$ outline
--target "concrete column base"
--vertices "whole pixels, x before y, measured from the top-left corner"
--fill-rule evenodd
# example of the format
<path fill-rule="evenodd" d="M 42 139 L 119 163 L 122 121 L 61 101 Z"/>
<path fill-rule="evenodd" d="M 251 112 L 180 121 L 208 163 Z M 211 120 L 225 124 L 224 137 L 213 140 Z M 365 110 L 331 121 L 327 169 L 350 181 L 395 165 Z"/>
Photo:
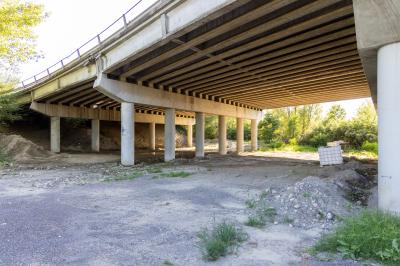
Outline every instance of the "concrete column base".
<path fill-rule="evenodd" d="M 196 147 L 195 156 L 199 158 L 201 158 L 205 156 L 204 148 L 205 124 L 205 114 L 203 113 L 197 113 L 195 114 L 196 126 L 196 134 L 195 138 L 196 142 Z"/>
<path fill-rule="evenodd" d="M 378 51 L 378 71 L 377 75 L 378 109 L 378 141 L 379 145 L 378 172 L 378 204 L 380 209 L 398 213 L 400 214 L 400 140 L 400 126 L 399 119 L 400 107 L 399 103 L 400 99 L 400 77 L 399 73 L 400 65 L 400 43 L 394 43 L 382 47 Z"/>
<path fill-rule="evenodd" d="M 238 154 L 244 151 L 244 129 L 243 118 L 237 118 L 236 123 L 236 137 L 237 143 L 236 141 L 237 147 L 237 152 Z"/>
<path fill-rule="evenodd" d="M 130 166 L 134 165 L 134 149 L 135 151 L 134 144 L 135 139 L 134 130 L 134 118 L 135 112 L 133 103 L 123 102 L 121 104 L 121 164 L 125 166 Z"/>
<path fill-rule="evenodd" d="M 50 145 L 51 151 L 55 153 L 59 153 L 60 151 L 60 117 L 51 117 L 50 120 Z"/>
<path fill-rule="evenodd" d="M 218 137 L 218 144 L 219 154 L 223 155 L 227 154 L 227 142 L 226 144 L 227 138 L 227 134 L 226 121 L 225 116 L 218 116 L 218 132 L 219 130 Z"/>
<path fill-rule="evenodd" d="M 164 160 L 166 161 L 170 161 L 175 159 L 175 150 L 176 146 L 175 137 L 176 133 L 175 122 L 175 109 L 166 109 L 165 112 L 165 120 L 164 141 Z"/>
<path fill-rule="evenodd" d="M 152 122 L 148 124 L 149 128 L 149 148 L 152 152 L 153 151 L 156 149 L 156 139 L 155 132 L 156 124 L 153 122 Z"/>
<path fill-rule="evenodd" d="M 251 149 L 253 152 L 258 150 L 258 128 L 257 121 L 256 119 L 252 119 L 251 122 Z"/>
<path fill-rule="evenodd" d="M 187 147 L 193 147 L 193 126 L 191 125 L 187 125 Z"/>
<path fill-rule="evenodd" d="M 100 120 L 96 119 L 92 119 L 94 120 L 91 120 L 91 147 L 92 151 L 97 152 L 101 151 L 100 150 Z"/>

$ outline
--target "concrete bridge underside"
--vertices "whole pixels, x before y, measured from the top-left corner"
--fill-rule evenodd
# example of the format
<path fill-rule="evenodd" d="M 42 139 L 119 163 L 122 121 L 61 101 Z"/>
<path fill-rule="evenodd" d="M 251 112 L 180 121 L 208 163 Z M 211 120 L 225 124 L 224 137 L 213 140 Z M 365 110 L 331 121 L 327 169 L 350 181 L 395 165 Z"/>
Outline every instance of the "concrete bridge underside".
<path fill-rule="evenodd" d="M 38 80 L 36 84 L 22 91 L 19 99 L 21 103 L 31 103 L 32 109 L 52 117 L 52 134 L 56 140 L 53 148 L 57 151 L 57 142 L 59 117 L 77 117 L 93 119 L 93 128 L 97 130 L 99 120 L 121 120 L 121 146 L 122 164 L 134 165 L 134 122 L 165 123 L 165 160 L 175 159 L 175 124 L 189 125 L 188 130 L 191 140 L 192 124 L 196 125 L 196 156 L 204 156 L 204 115 L 219 115 L 219 135 L 220 153 L 226 153 L 226 129 L 225 118 L 229 116 L 237 118 L 238 153 L 243 149 L 243 119 L 252 120 L 252 148 L 257 149 L 257 123 L 263 109 L 367 97 L 373 96 L 375 104 L 387 106 L 379 101 L 379 76 L 377 87 L 376 81 L 378 50 L 389 43 L 400 42 L 399 25 L 399 1 L 389 0 L 216 0 L 211 1 L 189 0 L 160 0 L 133 21 L 96 47 L 48 77 Z M 381 57 L 386 61 L 400 55 L 397 45 Z M 381 186 L 394 183 L 400 188 L 400 165 L 395 168 L 395 178 Z M 391 209 L 395 202 L 400 203 L 400 197 L 392 197 L 381 205 Z M 390 78 L 396 80 L 382 87 L 398 86 L 400 82 L 389 73 Z M 396 109 L 397 105 L 378 115 L 385 117 Z M 397 92 L 383 88 L 388 95 L 398 98 Z M 390 63 L 393 67 L 400 67 L 396 60 Z M 380 148 L 380 157 L 387 151 Z M 380 126 L 380 134 L 386 130 Z M 383 96 L 388 101 L 395 99 Z M 370 30 L 363 25 L 369 25 Z"/>

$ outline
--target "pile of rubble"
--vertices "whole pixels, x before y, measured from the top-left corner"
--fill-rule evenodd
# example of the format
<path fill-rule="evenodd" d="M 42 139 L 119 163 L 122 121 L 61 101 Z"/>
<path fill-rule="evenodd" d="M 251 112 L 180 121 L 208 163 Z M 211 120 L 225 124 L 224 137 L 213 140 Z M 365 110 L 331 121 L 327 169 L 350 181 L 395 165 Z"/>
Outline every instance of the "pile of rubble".
<path fill-rule="evenodd" d="M 277 214 L 275 218 L 275 224 L 285 223 L 295 227 L 307 228 L 320 227 L 326 229 L 330 228 L 345 217 L 356 213 L 362 209 L 368 202 L 368 198 L 370 194 L 370 189 L 376 186 L 376 172 L 366 174 L 365 170 L 360 171 L 348 169 L 337 173 L 329 178 L 323 178 L 315 176 L 309 176 L 291 186 L 284 188 L 267 188 L 262 199 L 265 204 L 276 209 Z"/>

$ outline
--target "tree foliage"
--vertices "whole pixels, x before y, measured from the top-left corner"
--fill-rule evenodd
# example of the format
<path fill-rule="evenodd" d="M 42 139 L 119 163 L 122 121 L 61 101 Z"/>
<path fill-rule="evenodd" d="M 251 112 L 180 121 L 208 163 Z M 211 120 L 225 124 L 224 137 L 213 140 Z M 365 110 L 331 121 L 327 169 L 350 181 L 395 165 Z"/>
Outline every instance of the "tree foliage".
<path fill-rule="evenodd" d="M 329 142 L 333 141 L 342 140 L 346 142 L 351 146 L 355 148 L 365 147 L 372 150 L 376 150 L 377 134 L 377 118 L 374 106 L 370 103 L 366 103 L 359 107 L 356 115 L 351 120 L 346 120 L 346 113 L 343 107 L 339 105 L 334 105 L 330 108 L 325 116 L 321 118 L 321 109 L 320 105 L 312 105 L 275 109 L 266 113 L 263 119 L 259 124 L 259 134 L 260 140 L 275 147 L 277 147 L 284 143 L 290 144 L 295 143 L 317 147 L 324 146 Z"/>
<path fill-rule="evenodd" d="M 25 62 L 38 56 L 36 49 L 36 37 L 33 32 L 33 28 L 42 22 L 45 17 L 44 10 L 42 5 L 35 4 L 18 0 L 0 0 L 0 61 L 3 67 L 13 67 L 17 65 L 21 62 Z"/>
<path fill-rule="evenodd" d="M 18 112 L 19 108 L 14 94 L 10 93 L 15 84 L 17 79 L 15 75 L 17 72 L 19 64 L 38 57 L 39 55 L 36 50 L 36 37 L 33 32 L 33 28 L 43 21 L 45 16 L 42 5 L 35 4 L 18 0 L 0 0 L 0 123 L 3 123 L 16 120 L 20 118 Z"/>

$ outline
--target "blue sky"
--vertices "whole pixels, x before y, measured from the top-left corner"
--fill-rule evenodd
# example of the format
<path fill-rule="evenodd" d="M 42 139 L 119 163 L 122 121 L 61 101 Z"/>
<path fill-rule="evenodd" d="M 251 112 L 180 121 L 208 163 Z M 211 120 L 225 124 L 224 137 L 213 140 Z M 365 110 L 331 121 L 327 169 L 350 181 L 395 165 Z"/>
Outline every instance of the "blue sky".
<path fill-rule="evenodd" d="M 114 0 L 110 1 L 100 0 L 33 0 L 33 2 L 43 4 L 49 16 L 45 22 L 35 29 L 38 39 L 37 43 L 38 49 L 43 54 L 44 58 L 36 62 L 30 62 L 21 66 L 21 78 L 28 78 L 42 71 L 70 53 L 101 31 L 119 17 L 139 0 Z M 352 117 L 355 113 L 357 108 L 366 101 L 371 101 L 368 99 L 359 99 L 355 100 L 335 102 L 342 105 L 346 110 L 348 117 Z M 137 8 L 138 11 L 143 10 L 157 0 L 142 0 L 141 4 Z M 326 110 L 335 103 L 327 103 L 323 105 L 323 109 Z"/>

